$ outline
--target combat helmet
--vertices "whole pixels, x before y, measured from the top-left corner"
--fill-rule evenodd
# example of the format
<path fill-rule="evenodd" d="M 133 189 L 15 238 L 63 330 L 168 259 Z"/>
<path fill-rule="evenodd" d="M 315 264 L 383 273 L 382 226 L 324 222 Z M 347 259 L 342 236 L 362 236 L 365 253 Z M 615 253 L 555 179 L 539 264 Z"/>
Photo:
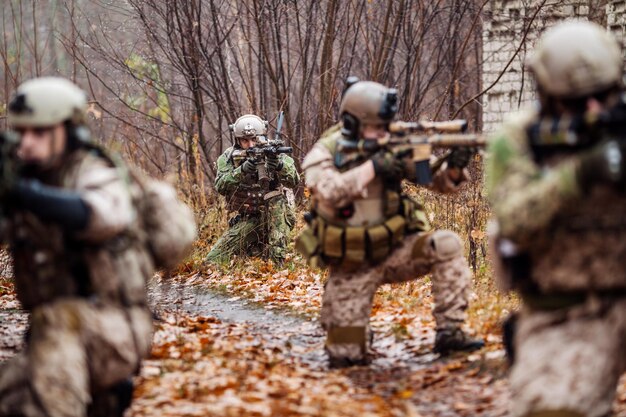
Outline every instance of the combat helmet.
<path fill-rule="evenodd" d="M 86 117 L 87 100 L 85 92 L 67 79 L 56 77 L 42 77 L 27 81 L 19 86 L 15 95 L 8 105 L 8 124 L 14 128 L 27 127 L 40 128 L 53 126 L 59 123 L 70 122 L 74 125 L 80 125 L 85 123 Z"/>
<path fill-rule="evenodd" d="M 527 60 L 526 65 L 534 76 L 540 90 L 549 96 L 561 99 L 579 98 L 609 89 L 621 85 L 623 62 L 621 52 L 616 40 L 604 29 L 596 24 L 586 21 L 569 21 L 557 25 L 547 31 L 542 37 L 532 56 Z"/>
<path fill-rule="evenodd" d="M 242 138 L 259 137 L 259 136 L 264 137 L 267 133 L 269 123 L 258 116 L 251 114 L 247 114 L 238 118 L 234 123 L 230 125 L 230 129 L 233 133 L 236 139 Z"/>
<path fill-rule="evenodd" d="M 340 105 L 340 116 L 343 123 L 342 130 L 342 134 L 346 137 L 352 139 L 357 139 L 361 124 L 389 124 L 394 118 L 398 108 L 397 104 L 398 98 L 396 89 L 392 88 L 388 88 L 383 85 L 376 82 L 368 81 L 359 81 L 353 77 L 350 77 Z"/>

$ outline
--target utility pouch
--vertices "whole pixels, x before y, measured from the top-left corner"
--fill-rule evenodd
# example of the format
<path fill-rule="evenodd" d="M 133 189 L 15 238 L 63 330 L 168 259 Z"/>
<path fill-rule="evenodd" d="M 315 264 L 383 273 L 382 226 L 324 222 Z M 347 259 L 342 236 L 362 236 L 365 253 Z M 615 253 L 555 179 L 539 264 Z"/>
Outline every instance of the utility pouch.
<path fill-rule="evenodd" d="M 332 258 L 336 258 L 340 259 L 343 255 L 343 241 L 344 229 L 327 223 L 324 233 L 323 248 L 323 252 L 325 256 Z"/>
<path fill-rule="evenodd" d="M 374 263 L 382 260 L 390 253 L 391 246 L 389 230 L 383 225 L 378 225 L 367 229 L 367 233 L 369 256 Z"/>
<path fill-rule="evenodd" d="M 363 262 L 366 256 L 365 233 L 365 227 L 347 227 L 345 230 L 345 259 L 352 262 Z"/>
<path fill-rule="evenodd" d="M 385 221 L 384 225 L 389 231 L 391 235 L 392 245 L 394 246 L 401 242 L 404 237 L 405 233 L 405 228 L 407 223 L 404 217 L 398 214 Z"/>
<path fill-rule="evenodd" d="M 402 212 L 407 222 L 407 232 L 430 231 L 430 225 L 422 205 L 407 196 L 402 199 Z"/>
<path fill-rule="evenodd" d="M 395 215 L 399 213 L 401 205 L 403 202 L 399 193 L 395 191 L 390 190 L 386 190 L 385 192 L 384 209 L 384 213 L 386 217 L 390 217 Z"/>
<path fill-rule="evenodd" d="M 296 239 L 295 246 L 296 250 L 304 256 L 308 260 L 315 255 L 316 255 L 319 250 L 319 241 L 314 232 L 313 227 L 307 226 L 301 232 Z"/>

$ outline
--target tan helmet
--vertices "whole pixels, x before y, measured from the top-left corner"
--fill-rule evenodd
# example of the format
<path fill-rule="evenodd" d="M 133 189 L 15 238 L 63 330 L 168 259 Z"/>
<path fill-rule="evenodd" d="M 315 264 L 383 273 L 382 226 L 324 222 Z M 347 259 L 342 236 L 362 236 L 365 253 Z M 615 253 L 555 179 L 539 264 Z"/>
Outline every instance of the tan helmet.
<path fill-rule="evenodd" d="M 18 88 L 15 95 L 8 105 L 8 124 L 13 127 L 49 127 L 68 120 L 77 125 L 84 123 L 86 118 L 87 101 L 85 92 L 67 79 L 56 77 L 42 77 L 23 82 Z"/>
<path fill-rule="evenodd" d="M 340 116 L 343 122 L 342 134 L 354 138 L 358 133 L 361 124 L 387 124 L 392 121 L 397 111 L 397 91 L 392 88 L 388 88 L 383 85 L 376 82 L 368 81 L 357 81 L 348 87 L 343 96 L 340 107 Z"/>
<path fill-rule="evenodd" d="M 576 98 L 603 91 L 621 84 L 623 60 L 621 52 L 616 40 L 602 27 L 587 21 L 568 21 L 557 25 L 549 30 L 541 37 L 540 42 L 526 64 L 534 76 L 539 86 L 546 94 L 559 98 Z"/>
<path fill-rule="evenodd" d="M 236 138 L 263 136 L 267 135 L 268 122 L 258 116 L 251 114 L 247 114 L 238 118 L 234 123 L 230 125 L 230 128 Z"/>

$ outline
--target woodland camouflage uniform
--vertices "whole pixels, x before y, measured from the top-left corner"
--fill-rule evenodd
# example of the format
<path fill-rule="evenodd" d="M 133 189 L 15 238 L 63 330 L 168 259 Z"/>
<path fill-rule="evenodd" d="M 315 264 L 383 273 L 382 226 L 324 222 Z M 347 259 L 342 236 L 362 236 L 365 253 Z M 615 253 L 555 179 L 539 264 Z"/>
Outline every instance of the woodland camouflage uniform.
<path fill-rule="evenodd" d="M 5 205 L 2 220 L 2 231 L 14 260 L 14 273 L 17 296 L 24 309 L 30 312 L 30 325 L 26 349 L 0 367 L 0 416 L 54 417 L 67 416 L 85 416 L 89 406 L 93 412 L 104 410 L 96 402 L 107 398 L 104 394 L 127 386 L 127 378 L 137 371 L 142 358 L 148 354 L 151 341 L 152 318 L 146 302 L 145 284 L 155 268 L 145 247 L 137 244 L 136 234 L 137 220 L 131 198 L 131 190 L 119 170 L 108 161 L 85 149 L 77 148 L 67 151 L 58 168 L 24 175 L 21 186 L 30 192 L 22 192 L 18 186 L 9 205 Z M 42 78 L 25 83 L 9 107 L 9 123 L 21 123 L 21 115 L 36 117 L 42 101 L 52 100 L 55 111 L 67 104 L 66 96 L 74 94 L 77 102 L 72 112 L 83 113 L 87 102 L 77 87 L 65 80 Z M 87 223 L 81 226 L 73 225 L 71 217 L 60 223 L 53 220 L 55 209 L 51 203 L 41 210 L 35 205 L 27 204 L 29 199 L 76 201 L 77 195 L 88 210 Z M 46 94 L 42 97 L 36 97 L 39 91 Z M 130 401 L 130 389 L 125 394 Z"/>
<path fill-rule="evenodd" d="M 238 144 L 226 150 L 217 160 L 216 190 L 225 197 L 228 210 L 237 214 L 229 221 L 229 228 L 220 238 L 211 250 L 206 259 L 211 262 L 228 262 L 235 256 L 260 256 L 281 264 L 286 256 L 289 236 L 295 224 L 295 215 L 293 207 L 289 204 L 285 194 L 285 188 L 295 188 L 300 180 L 294 161 L 289 155 L 278 154 L 279 171 L 268 170 L 268 174 L 271 178 L 267 190 L 260 187 L 257 172 L 246 173 L 241 169 L 246 158 Z"/>
<path fill-rule="evenodd" d="M 481 346 L 481 342 L 468 340 L 460 328 L 465 320 L 471 284 L 471 274 L 462 253 L 462 244 L 458 236 L 451 231 L 431 230 L 422 206 L 402 193 L 400 184 L 403 177 L 411 178 L 410 169 L 391 181 L 377 174 L 372 154 L 362 154 L 351 162 L 343 163 L 338 144 L 345 139 L 345 119 L 343 132 L 337 127 L 328 131 L 313 147 L 303 162 L 307 185 L 312 191 L 312 217 L 310 225 L 298 239 L 297 245 L 312 264 L 319 263 L 329 266 L 329 274 L 323 296 L 320 321 L 327 334 L 326 349 L 329 355 L 331 367 L 365 363 L 371 335 L 368 326 L 374 294 L 379 286 L 386 283 L 404 282 L 432 273 L 432 288 L 435 305 L 433 313 L 436 320 L 439 344 L 435 347 L 441 354 L 456 349 L 473 349 Z M 460 186 L 449 180 L 446 163 L 434 174 L 432 188 L 442 192 L 453 192 Z M 353 93 L 358 97 L 363 91 L 366 100 L 371 92 L 390 91 L 379 84 L 370 82 L 359 82 L 347 89 L 343 102 Z M 360 116 L 361 120 L 367 122 L 366 117 Z"/>
<path fill-rule="evenodd" d="M 515 289 L 520 293 L 523 302 L 512 341 L 514 360 L 510 378 L 513 416 L 582 416 L 597 417 L 609 415 L 619 377 L 626 369 L 626 301 L 623 296 L 626 285 L 626 203 L 623 160 L 624 150 L 596 138 L 591 141 L 556 145 L 547 141 L 540 141 L 530 133 L 544 115 L 538 110 L 528 110 L 509 120 L 492 139 L 485 171 L 487 192 L 497 223 L 492 246 L 499 252 L 495 259 L 500 283 L 506 290 Z M 545 34 L 529 65 L 542 91 L 542 107 L 556 98 L 570 104 L 581 96 L 583 105 L 592 94 L 619 88 L 622 62 L 618 46 L 602 28 L 586 23 L 564 23 Z M 608 169 L 617 154 L 619 167 Z M 577 70 L 577 77 L 567 74 Z"/>

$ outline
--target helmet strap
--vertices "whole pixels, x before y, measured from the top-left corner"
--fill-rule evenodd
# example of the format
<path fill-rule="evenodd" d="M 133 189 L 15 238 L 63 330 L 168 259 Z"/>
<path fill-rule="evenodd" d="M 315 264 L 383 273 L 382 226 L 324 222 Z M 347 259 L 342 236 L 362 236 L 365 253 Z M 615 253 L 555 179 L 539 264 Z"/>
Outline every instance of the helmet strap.
<path fill-rule="evenodd" d="M 357 141 L 358 139 L 360 124 L 359 120 L 356 117 L 349 113 L 344 112 L 341 116 L 342 122 L 342 126 L 341 131 L 342 135 L 348 139 Z"/>

